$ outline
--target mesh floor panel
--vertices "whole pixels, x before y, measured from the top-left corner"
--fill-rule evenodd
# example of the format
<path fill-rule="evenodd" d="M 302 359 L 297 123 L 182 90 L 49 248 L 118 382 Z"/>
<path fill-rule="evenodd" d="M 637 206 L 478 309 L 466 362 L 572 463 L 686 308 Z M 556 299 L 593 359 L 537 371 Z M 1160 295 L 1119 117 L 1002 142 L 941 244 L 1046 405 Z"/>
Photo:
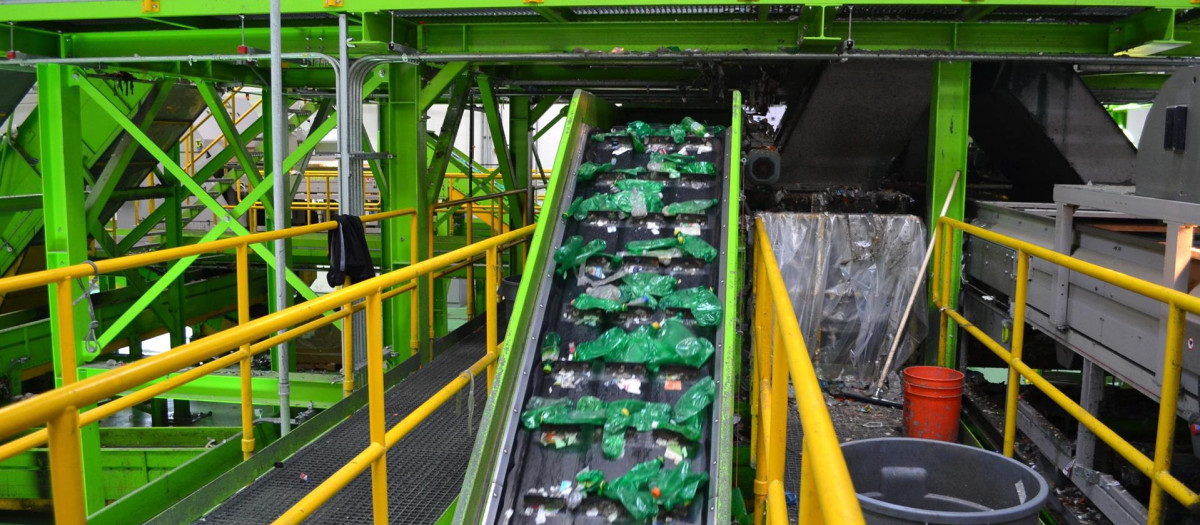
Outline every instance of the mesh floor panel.
<path fill-rule="evenodd" d="M 478 376 L 474 383 L 474 411 L 469 410 L 469 387 L 436 411 L 387 453 L 389 501 L 389 521 L 393 523 L 424 524 L 435 522 L 458 494 L 474 440 L 474 435 L 486 398 L 486 380 Z M 368 412 L 363 408 L 288 459 L 282 468 L 274 468 L 212 511 L 197 523 L 270 523 L 368 446 Z M 385 393 L 387 427 L 391 428 L 483 355 L 485 342 L 484 330 L 479 330 Z M 317 511 L 306 523 L 372 523 L 372 509 L 369 468 Z M 474 416 L 468 429 L 468 414 Z"/>

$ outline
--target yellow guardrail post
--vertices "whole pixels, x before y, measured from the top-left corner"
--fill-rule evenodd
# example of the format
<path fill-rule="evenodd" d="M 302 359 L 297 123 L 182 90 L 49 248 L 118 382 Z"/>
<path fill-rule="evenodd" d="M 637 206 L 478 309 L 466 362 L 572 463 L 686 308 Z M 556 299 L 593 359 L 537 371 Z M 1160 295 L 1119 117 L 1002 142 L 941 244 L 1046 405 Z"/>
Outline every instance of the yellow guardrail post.
<path fill-rule="evenodd" d="M 943 227 L 941 239 L 941 255 L 940 260 L 942 264 L 939 278 L 941 291 L 939 292 L 940 304 L 938 347 L 937 366 L 946 366 L 947 360 L 947 336 L 949 320 L 946 310 L 951 307 L 950 294 L 951 284 L 949 276 L 951 272 L 949 267 L 952 261 L 951 248 L 951 240 L 953 236 L 952 228 Z"/>
<path fill-rule="evenodd" d="M 354 373 L 353 338 L 353 320 L 352 316 L 353 308 L 353 303 L 352 301 L 343 306 L 343 310 L 348 314 L 343 322 L 342 336 L 343 358 L 343 392 L 344 398 L 350 396 L 355 388 Z M 351 282 L 350 277 L 345 277 L 343 288 L 350 286 Z"/>
<path fill-rule="evenodd" d="M 773 459 L 775 443 L 772 442 L 770 428 L 775 414 L 772 410 L 772 397 L 770 391 L 771 385 L 769 379 L 763 379 L 760 383 L 759 389 L 760 395 L 760 422 L 762 426 L 759 445 L 761 449 L 759 454 L 754 485 L 755 504 L 754 517 L 756 525 L 762 523 L 769 513 L 768 505 L 771 463 Z"/>
<path fill-rule="evenodd" d="M 466 267 L 467 301 L 467 312 L 468 318 L 474 318 L 476 313 L 475 300 L 475 283 L 474 264 L 473 262 Z M 465 224 L 466 242 L 467 246 L 473 243 L 473 225 L 474 221 L 473 208 L 473 202 L 466 202 L 467 218 Z"/>
<path fill-rule="evenodd" d="M 820 501 L 818 496 L 812 456 L 809 455 L 808 438 L 802 438 L 802 449 L 801 476 L 798 499 L 798 522 L 804 524 L 820 524 L 824 522 Z"/>
<path fill-rule="evenodd" d="M 255 448 L 255 438 L 253 430 L 252 369 L 252 354 L 248 340 L 241 347 L 239 353 L 243 355 L 239 362 L 240 380 L 242 437 L 241 444 L 244 460 L 250 459 Z M 236 248 L 236 257 L 238 325 L 241 326 L 250 321 L 249 306 L 248 245 L 242 244 Z"/>
<path fill-rule="evenodd" d="M 84 497 L 83 467 L 79 426 L 79 414 L 76 407 L 68 406 L 61 412 L 55 415 L 47 422 L 51 483 L 51 489 L 54 501 L 55 524 L 82 524 L 86 522 L 86 507 Z"/>
<path fill-rule="evenodd" d="M 485 306 L 486 310 L 486 351 L 489 356 L 497 353 L 498 335 L 498 298 L 497 294 L 498 282 L 499 267 L 497 246 L 488 247 L 486 254 Z M 491 391 L 496 366 L 494 361 L 487 367 L 487 390 Z"/>
<path fill-rule="evenodd" d="M 785 346 L 780 321 L 781 316 L 794 316 L 791 310 L 784 311 L 778 302 L 775 302 L 775 321 L 773 325 L 772 354 L 770 388 L 771 403 L 770 426 L 768 430 L 770 436 L 769 461 L 767 467 L 769 480 L 778 480 L 784 478 L 785 454 L 787 443 L 787 415 L 789 410 L 788 395 L 789 376 L 788 361 L 788 350 Z"/>
<path fill-rule="evenodd" d="M 786 498 L 783 482 L 779 480 L 775 480 L 770 483 L 768 488 L 770 505 L 768 510 L 771 519 L 768 521 L 773 525 L 788 525 Z"/>
<path fill-rule="evenodd" d="M 1160 376 L 1162 380 L 1158 422 L 1150 499 L 1148 510 L 1148 524 L 1155 525 L 1162 523 L 1164 502 L 1163 489 L 1158 480 L 1159 476 L 1165 474 L 1169 476 L 1175 432 L 1176 414 L 1181 377 L 1182 355 L 1186 313 L 1174 303 L 1169 303 L 1168 306 L 1163 368 Z"/>
<path fill-rule="evenodd" d="M 384 405 L 382 323 L 382 310 L 381 291 L 377 289 L 366 297 L 366 325 L 368 376 L 367 382 L 368 392 L 369 427 L 370 440 L 373 445 L 386 448 L 385 440 L 386 414 Z M 381 453 L 379 457 L 372 462 L 372 494 L 374 523 L 379 524 L 388 524 L 388 511 L 386 459 L 386 453 Z"/>
<path fill-rule="evenodd" d="M 419 340 L 419 298 L 418 294 L 419 286 L 419 275 L 415 275 L 411 281 L 412 290 L 409 292 L 410 298 L 410 345 L 413 356 L 417 353 L 420 345 Z M 419 253 L 418 241 L 419 225 L 417 214 L 414 213 L 411 217 L 410 226 L 410 265 L 418 263 Z"/>
<path fill-rule="evenodd" d="M 765 288 L 766 277 L 764 272 L 761 247 L 756 246 L 753 256 L 753 265 L 754 277 L 753 281 L 755 306 L 754 310 L 753 325 L 751 372 L 751 414 L 752 418 L 750 452 L 752 465 L 757 465 L 759 434 L 759 423 L 760 411 L 759 393 L 761 374 L 760 369 L 762 365 L 759 358 L 762 345 L 762 335 L 766 324 L 767 302 L 771 299 Z"/>
<path fill-rule="evenodd" d="M 1021 377 L 1013 366 L 1012 362 L 1020 362 L 1023 354 L 1023 346 L 1027 291 L 1029 276 L 1029 255 L 1022 250 L 1017 250 L 1017 268 L 1013 303 L 1013 318 L 1011 332 L 1010 353 L 1012 358 L 1009 364 L 1007 383 L 1005 425 L 1003 447 L 1003 454 L 1008 457 L 1013 458 L 1017 429 L 1018 400 Z"/>

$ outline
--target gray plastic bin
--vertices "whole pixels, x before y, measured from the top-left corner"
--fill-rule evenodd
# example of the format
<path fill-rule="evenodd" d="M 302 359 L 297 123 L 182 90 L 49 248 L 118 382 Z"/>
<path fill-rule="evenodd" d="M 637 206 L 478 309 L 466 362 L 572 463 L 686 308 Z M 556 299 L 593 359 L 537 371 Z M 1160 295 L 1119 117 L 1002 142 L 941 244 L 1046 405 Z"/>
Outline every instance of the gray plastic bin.
<path fill-rule="evenodd" d="M 879 438 L 843 443 L 842 448 L 867 523 L 873 525 L 910 524 L 1012 525 L 1037 524 L 1039 512 L 1049 492 L 1048 484 L 1037 472 L 1021 463 L 992 452 L 960 444 L 913 438 Z"/>

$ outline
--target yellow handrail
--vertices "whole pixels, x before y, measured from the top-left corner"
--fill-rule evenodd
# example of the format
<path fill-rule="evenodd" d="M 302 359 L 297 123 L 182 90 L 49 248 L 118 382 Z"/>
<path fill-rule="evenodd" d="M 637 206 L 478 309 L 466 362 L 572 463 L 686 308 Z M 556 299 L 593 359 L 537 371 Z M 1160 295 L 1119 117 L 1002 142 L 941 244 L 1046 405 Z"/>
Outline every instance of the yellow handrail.
<path fill-rule="evenodd" d="M 782 481 L 785 459 L 789 376 L 793 385 L 800 418 L 804 429 L 799 510 L 801 523 L 862 524 L 864 519 L 826 404 L 776 258 L 761 218 L 755 220 L 754 286 L 755 290 L 752 387 L 751 410 L 753 416 L 751 453 L 756 464 L 755 493 L 755 524 L 761 524 L 764 516 L 773 524 L 787 522 Z"/>
<path fill-rule="evenodd" d="M 50 451 L 51 486 L 55 497 L 55 515 L 57 523 L 83 523 L 84 515 L 79 429 L 197 378 L 235 363 L 239 364 L 241 377 L 242 451 L 248 459 L 255 447 L 252 423 L 253 408 L 251 386 L 250 359 L 257 353 L 349 314 L 349 310 L 337 313 L 260 342 L 254 342 L 265 334 L 245 337 L 215 351 L 203 345 L 208 357 L 186 357 L 201 351 L 184 352 L 190 345 L 135 362 L 108 373 L 82 381 L 77 380 L 72 280 L 205 254 L 236 250 L 239 327 L 201 340 L 213 342 L 229 342 L 244 327 L 256 323 L 249 320 L 248 273 L 248 253 L 250 245 L 337 228 L 335 220 L 317 224 L 259 233 L 54 269 L 0 279 L 0 293 L 51 285 L 57 305 L 59 333 L 55 345 L 60 358 L 61 386 L 53 391 L 0 409 L 0 439 L 45 423 L 47 427 L 0 445 L 0 462 L 46 441 Z M 80 413 L 78 409 L 152 381 L 233 348 L 238 349 L 211 362 L 144 388 L 113 402 Z M 363 222 L 378 221 L 407 215 L 415 218 L 415 209 L 403 209 L 362 217 Z M 297 321 L 306 321 L 325 312 L 321 310 Z"/>
<path fill-rule="evenodd" d="M 494 262 L 497 250 L 522 242 L 533 232 L 531 225 L 350 286 L 252 321 L 239 314 L 242 325 L 183 345 L 161 354 L 140 360 L 95 377 L 77 381 L 65 373 L 62 387 L 0 409 L 0 439 L 45 423 L 47 428 L 0 446 L 0 454 L 7 458 L 47 440 L 49 444 L 51 483 L 55 499 L 56 523 L 82 523 L 86 520 L 78 429 L 139 401 L 235 363 L 243 363 L 243 423 L 250 424 L 245 411 L 251 410 L 245 365 L 253 355 L 314 328 L 335 321 L 328 317 L 345 317 L 357 309 L 352 306 L 355 300 L 366 299 L 362 307 L 367 310 L 368 382 L 373 447 L 387 447 L 384 442 L 394 434 L 397 441 L 408 429 L 393 429 L 386 438 L 383 432 L 382 300 L 413 288 L 413 279 L 484 253 Z M 153 260 L 181 253 L 185 250 L 222 251 L 232 243 L 238 252 L 239 285 L 245 285 L 247 242 L 261 242 L 286 234 L 287 230 L 246 236 L 121 259 Z M 69 306 L 58 313 L 70 327 L 70 278 L 83 266 L 91 272 L 91 265 L 77 266 L 45 271 L 40 278 L 24 278 L 23 284 L 59 282 L 58 297 Z M 80 413 L 78 407 L 88 406 L 205 360 L 212 361 L 109 404 Z M 489 293 L 488 342 L 487 355 L 475 369 L 490 366 L 496 359 L 495 291 Z M 386 485 L 376 482 L 376 517 L 386 519 Z M 67 328 L 60 341 L 61 351 L 70 350 L 70 372 L 74 372 L 74 337 Z M 243 427 L 243 447 L 247 455 L 253 450 L 253 428 Z M 112 259 L 107 267 L 127 268 L 134 262 Z M 413 210 L 400 210 L 379 215 L 395 216 L 411 214 Z M 424 416 L 406 418 L 410 429 Z M 306 323 L 263 341 L 258 340 L 302 323 Z M 384 478 L 382 463 L 377 461 L 378 478 Z M 311 320 L 335 309 L 339 311 L 323 319 Z M 0 290 L 14 286 L 1 279 Z M 293 230 L 313 229 L 324 224 L 289 229 Z M 444 398 L 436 396 L 432 401 L 444 402 Z"/>
<path fill-rule="evenodd" d="M 1062 254 L 1030 243 L 992 232 L 954 219 L 944 217 L 938 220 L 936 240 L 942 247 L 934 266 L 935 278 L 941 285 L 934 299 L 941 312 L 939 340 L 939 365 L 946 364 L 946 337 L 948 323 L 951 319 L 1009 365 L 1005 415 L 1004 454 L 1012 458 L 1015 443 L 1018 394 L 1022 377 L 1052 400 L 1152 481 L 1147 523 L 1162 524 L 1165 492 L 1194 512 L 1200 510 L 1200 496 L 1169 473 L 1172 454 L 1183 353 L 1183 340 L 1187 312 L 1200 315 L 1200 298 Z M 1154 455 L 1152 460 L 1022 361 L 1024 321 L 1029 274 L 1029 257 L 1035 257 L 1076 272 L 1165 303 L 1168 307 L 1163 370 L 1160 376 L 1162 386 Z M 951 305 L 949 287 L 952 272 L 948 269 L 954 229 L 1015 250 L 1017 266 L 1013 301 L 1014 316 L 1010 351 L 971 323 Z"/>

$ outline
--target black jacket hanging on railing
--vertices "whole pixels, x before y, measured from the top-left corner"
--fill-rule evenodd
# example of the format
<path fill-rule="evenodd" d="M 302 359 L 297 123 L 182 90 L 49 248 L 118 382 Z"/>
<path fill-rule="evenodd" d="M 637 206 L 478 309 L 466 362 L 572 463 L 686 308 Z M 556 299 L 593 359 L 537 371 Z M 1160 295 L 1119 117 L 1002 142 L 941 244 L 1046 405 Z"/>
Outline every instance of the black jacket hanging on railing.
<path fill-rule="evenodd" d="M 332 218 L 338 222 L 338 228 L 328 231 L 328 247 L 331 266 L 327 276 L 328 286 L 335 287 L 345 284 L 345 278 L 349 277 L 353 284 L 374 277 L 375 273 L 366 238 L 364 226 L 360 218 L 353 215 L 334 214 Z"/>

